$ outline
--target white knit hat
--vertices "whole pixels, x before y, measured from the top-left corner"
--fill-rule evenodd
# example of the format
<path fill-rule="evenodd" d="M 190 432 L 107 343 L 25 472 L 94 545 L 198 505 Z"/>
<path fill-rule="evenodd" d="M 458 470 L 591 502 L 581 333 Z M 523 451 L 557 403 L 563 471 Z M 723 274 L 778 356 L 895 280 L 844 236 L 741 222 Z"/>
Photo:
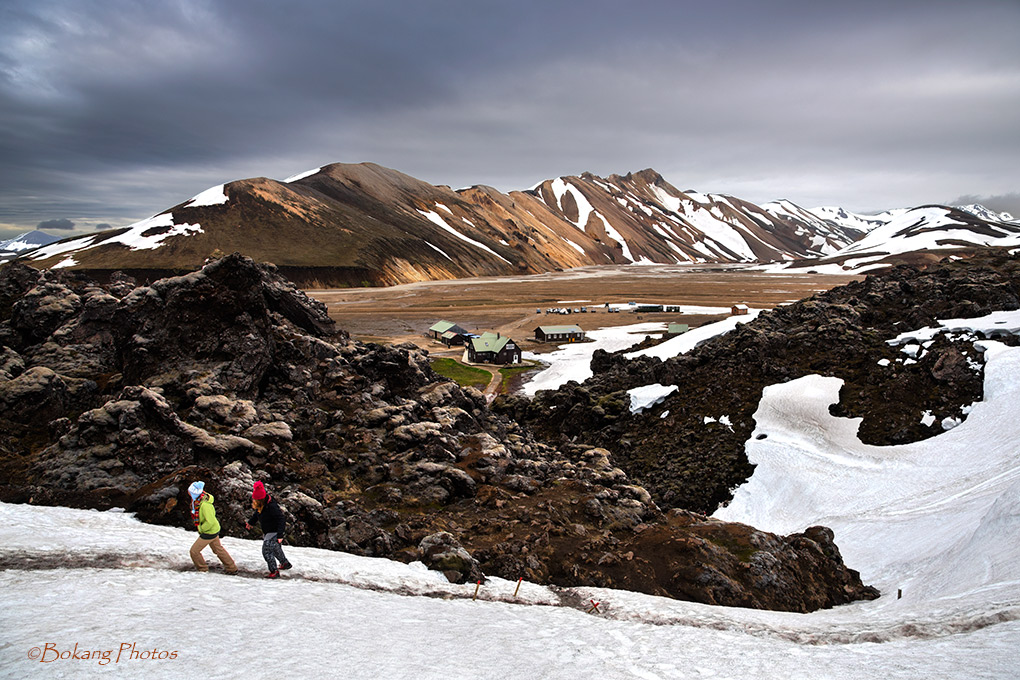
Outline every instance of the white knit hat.
<path fill-rule="evenodd" d="M 192 499 L 197 499 L 204 491 L 204 482 L 200 481 L 195 481 L 197 482 L 192 483 L 188 489 L 188 492 Z"/>

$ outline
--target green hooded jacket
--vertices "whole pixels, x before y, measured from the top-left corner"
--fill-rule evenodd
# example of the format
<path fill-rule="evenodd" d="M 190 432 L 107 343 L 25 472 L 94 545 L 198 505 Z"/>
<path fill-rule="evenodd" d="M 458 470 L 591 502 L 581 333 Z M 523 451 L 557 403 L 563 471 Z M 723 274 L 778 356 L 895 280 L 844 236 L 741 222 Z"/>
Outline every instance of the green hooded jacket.
<path fill-rule="evenodd" d="M 210 493 L 205 493 L 202 497 L 199 503 L 198 515 L 199 519 L 198 530 L 200 537 L 205 538 L 215 538 L 219 533 L 221 528 L 216 516 L 214 505 L 214 498 Z"/>

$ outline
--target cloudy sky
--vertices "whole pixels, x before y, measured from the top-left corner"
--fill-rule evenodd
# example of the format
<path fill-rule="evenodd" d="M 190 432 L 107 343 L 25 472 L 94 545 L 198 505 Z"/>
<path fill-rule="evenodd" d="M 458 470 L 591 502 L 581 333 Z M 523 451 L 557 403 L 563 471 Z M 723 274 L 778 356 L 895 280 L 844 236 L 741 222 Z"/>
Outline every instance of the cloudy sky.
<path fill-rule="evenodd" d="M 785 197 L 806 206 L 839 205 L 861 212 L 965 199 L 1020 214 L 1020 7 L 1018 0 L 856 0 L 852 2 L 747 0 L 509 1 L 458 0 L 0 0 L 0 237 L 42 225 L 56 235 L 93 230 L 99 225 L 121 226 L 155 214 L 217 183 L 254 176 L 282 178 L 332 162 L 374 161 L 438 185 L 488 184 L 504 191 L 527 188 L 544 179 L 589 171 L 603 176 L 654 167 L 678 188 L 727 193 L 758 202 Z"/>

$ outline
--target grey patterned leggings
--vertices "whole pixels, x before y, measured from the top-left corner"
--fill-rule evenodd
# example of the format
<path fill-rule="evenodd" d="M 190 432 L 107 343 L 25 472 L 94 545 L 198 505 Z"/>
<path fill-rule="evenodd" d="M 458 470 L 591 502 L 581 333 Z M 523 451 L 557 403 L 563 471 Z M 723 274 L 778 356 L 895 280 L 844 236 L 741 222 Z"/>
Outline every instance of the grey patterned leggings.
<path fill-rule="evenodd" d="M 283 552 L 282 546 L 277 540 L 277 532 L 264 534 L 264 540 L 262 550 L 263 556 L 267 563 L 268 568 L 270 572 L 277 571 L 277 560 L 282 564 L 287 564 L 288 561 Z"/>

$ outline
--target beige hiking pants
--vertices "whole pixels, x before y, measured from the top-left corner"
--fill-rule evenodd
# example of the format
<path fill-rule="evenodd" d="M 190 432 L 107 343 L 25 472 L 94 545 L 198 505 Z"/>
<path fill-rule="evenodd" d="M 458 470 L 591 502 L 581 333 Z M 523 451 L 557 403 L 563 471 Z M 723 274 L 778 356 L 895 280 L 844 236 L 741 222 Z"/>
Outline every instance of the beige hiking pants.
<path fill-rule="evenodd" d="M 207 546 L 211 547 L 213 553 L 217 556 L 224 566 L 224 570 L 228 573 L 235 573 L 237 569 L 236 565 L 229 553 L 222 545 L 219 536 L 210 540 L 199 537 L 192 546 L 190 550 L 190 555 L 196 568 L 200 571 L 207 572 L 209 568 L 201 553 L 203 549 Z"/>

